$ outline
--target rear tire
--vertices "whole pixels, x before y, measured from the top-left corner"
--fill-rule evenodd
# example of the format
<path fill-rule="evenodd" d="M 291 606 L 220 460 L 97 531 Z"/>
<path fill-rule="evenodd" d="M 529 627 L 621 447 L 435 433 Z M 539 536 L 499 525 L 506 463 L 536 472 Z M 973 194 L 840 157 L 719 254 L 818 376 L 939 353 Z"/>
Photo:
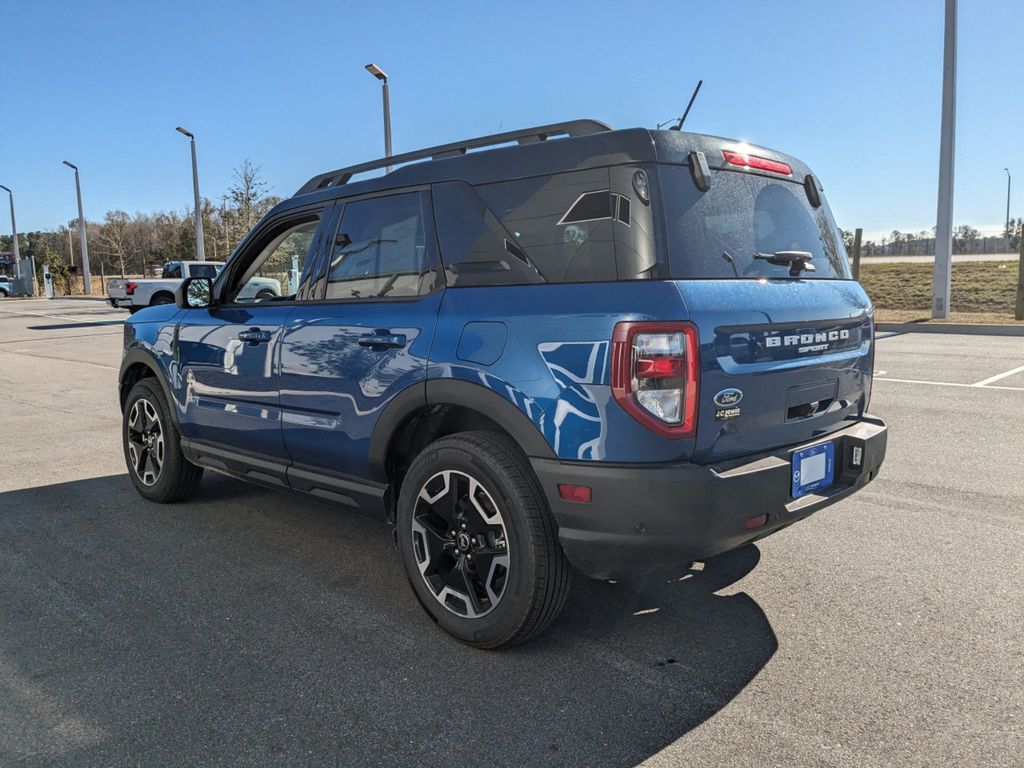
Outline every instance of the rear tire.
<path fill-rule="evenodd" d="M 124 406 L 122 433 L 124 453 L 129 475 L 138 492 L 146 499 L 160 503 L 183 501 L 193 494 L 201 479 L 204 470 L 185 459 L 180 446 L 180 434 L 175 424 L 161 388 L 153 379 L 144 379 L 133 385 Z"/>
<path fill-rule="evenodd" d="M 149 306 L 154 306 L 172 304 L 174 303 L 174 298 L 167 294 L 158 294 L 152 298 Z"/>
<path fill-rule="evenodd" d="M 440 439 L 427 447 L 415 460 L 403 480 L 397 511 L 398 544 L 409 581 L 420 603 L 436 623 L 459 640 L 476 647 L 494 649 L 524 642 L 542 632 L 559 615 L 569 590 L 571 570 L 558 541 L 556 525 L 539 484 L 518 446 L 504 435 L 488 432 L 466 432 Z"/>
<path fill-rule="evenodd" d="M 0 289 L 0 299 L 7 298 L 8 294 L 4 289 Z"/>

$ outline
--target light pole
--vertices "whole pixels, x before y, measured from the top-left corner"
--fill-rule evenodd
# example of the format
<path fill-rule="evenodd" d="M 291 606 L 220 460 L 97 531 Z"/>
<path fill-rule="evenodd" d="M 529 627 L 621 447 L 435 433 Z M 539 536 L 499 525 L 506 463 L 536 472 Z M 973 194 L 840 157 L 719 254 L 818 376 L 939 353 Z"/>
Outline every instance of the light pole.
<path fill-rule="evenodd" d="M 201 206 L 199 186 L 196 147 L 195 136 L 185 128 L 178 126 L 176 131 L 189 138 L 191 146 L 192 169 L 194 193 L 195 215 L 196 258 L 200 261 L 205 261 L 204 237 L 201 213 Z"/>
<path fill-rule="evenodd" d="M 11 221 L 13 240 L 13 253 L 15 261 L 16 275 L 20 280 L 21 275 L 20 270 L 20 256 L 17 229 L 16 226 L 15 211 L 13 197 L 13 192 L 6 186 L 0 184 L 0 189 L 8 192 L 10 199 Z"/>
<path fill-rule="evenodd" d="M 1010 174 L 1010 168 L 1003 168 L 1007 173 L 1007 251 L 1010 251 L 1010 183 L 1013 177 Z M 14 216 L 13 212 L 10 216 Z"/>
<path fill-rule="evenodd" d="M 948 319 L 950 311 L 952 248 L 952 217 L 954 177 L 956 98 L 957 20 L 957 0 L 945 0 L 944 50 L 940 142 L 940 156 L 936 236 L 936 250 L 933 271 L 932 319 Z"/>
<path fill-rule="evenodd" d="M 382 83 L 383 113 L 384 125 L 385 157 L 390 158 L 392 153 L 390 111 L 388 82 L 388 75 L 376 65 L 371 63 L 364 67 Z M 392 172 L 392 166 L 388 165 L 386 169 L 387 173 Z"/>
<path fill-rule="evenodd" d="M 19 278 L 21 277 L 20 266 L 20 256 L 16 223 L 14 199 L 12 190 L 4 185 L 0 185 L 0 189 L 8 192 L 10 200 L 11 223 L 13 238 L 13 250 L 16 266 L 16 273 Z M 35 258 L 33 253 L 31 260 L 32 272 L 31 276 L 32 284 L 32 295 L 35 296 L 37 291 L 36 282 Z"/>
<path fill-rule="evenodd" d="M 80 175 L 77 166 L 65 160 L 63 164 L 74 170 L 75 176 L 76 190 L 78 209 L 79 228 L 83 273 L 83 289 L 85 295 L 91 295 L 91 279 L 87 241 L 87 238 L 80 185 Z"/>

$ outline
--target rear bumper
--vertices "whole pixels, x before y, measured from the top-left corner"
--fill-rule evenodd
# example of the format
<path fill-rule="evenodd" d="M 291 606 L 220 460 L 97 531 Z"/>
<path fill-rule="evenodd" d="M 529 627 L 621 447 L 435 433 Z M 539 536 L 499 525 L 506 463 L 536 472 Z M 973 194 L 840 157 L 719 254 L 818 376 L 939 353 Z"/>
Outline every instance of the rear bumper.
<path fill-rule="evenodd" d="M 882 420 L 867 416 L 856 423 L 816 441 L 706 466 L 686 463 L 668 465 L 583 463 L 570 463 L 544 459 L 530 459 L 559 526 L 560 543 L 572 564 L 589 576 L 600 578 L 622 577 L 652 571 L 714 556 L 771 534 L 855 492 L 876 477 L 886 452 L 887 428 Z M 829 441 L 836 442 L 836 481 L 831 488 L 795 499 L 791 497 L 791 454 L 798 449 Z M 562 501 L 557 490 L 560 483 L 589 486 L 593 492 L 590 504 Z M 746 528 L 749 519 L 766 513 L 768 522 L 755 528 Z M 854 448 L 860 447 L 861 464 L 854 467 Z"/>

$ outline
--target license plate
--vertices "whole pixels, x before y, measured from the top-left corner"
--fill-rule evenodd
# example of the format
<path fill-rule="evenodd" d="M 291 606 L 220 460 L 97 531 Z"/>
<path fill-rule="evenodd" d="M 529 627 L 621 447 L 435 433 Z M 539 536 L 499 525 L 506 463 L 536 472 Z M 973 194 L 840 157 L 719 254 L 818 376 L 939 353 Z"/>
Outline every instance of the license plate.
<path fill-rule="evenodd" d="M 835 461 L 835 446 L 832 441 L 796 451 L 792 456 L 792 483 L 791 496 L 795 498 L 830 487 L 834 483 Z"/>

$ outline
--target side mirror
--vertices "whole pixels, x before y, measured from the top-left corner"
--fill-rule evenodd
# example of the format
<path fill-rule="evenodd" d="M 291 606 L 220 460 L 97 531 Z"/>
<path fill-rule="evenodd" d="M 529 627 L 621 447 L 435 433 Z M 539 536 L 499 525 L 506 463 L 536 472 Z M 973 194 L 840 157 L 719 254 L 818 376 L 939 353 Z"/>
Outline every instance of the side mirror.
<path fill-rule="evenodd" d="M 213 281 L 207 277 L 188 277 L 181 283 L 175 293 L 175 300 L 178 308 L 189 309 L 207 308 L 213 305 Z"/>

